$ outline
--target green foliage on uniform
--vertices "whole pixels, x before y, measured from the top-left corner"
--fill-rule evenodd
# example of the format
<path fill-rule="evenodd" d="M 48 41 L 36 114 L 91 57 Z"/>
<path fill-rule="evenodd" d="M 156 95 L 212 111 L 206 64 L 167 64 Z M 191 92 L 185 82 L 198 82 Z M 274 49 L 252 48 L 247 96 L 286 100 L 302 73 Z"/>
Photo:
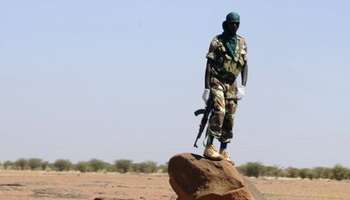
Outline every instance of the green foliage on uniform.
<path fill-rule="evenodd" d="M 69 171 L 72 167 L 73 166 L 70 160 L 64 159 L 60 159 L 56 160 L 53 164 L 54 169 L 58 171 Z"/>

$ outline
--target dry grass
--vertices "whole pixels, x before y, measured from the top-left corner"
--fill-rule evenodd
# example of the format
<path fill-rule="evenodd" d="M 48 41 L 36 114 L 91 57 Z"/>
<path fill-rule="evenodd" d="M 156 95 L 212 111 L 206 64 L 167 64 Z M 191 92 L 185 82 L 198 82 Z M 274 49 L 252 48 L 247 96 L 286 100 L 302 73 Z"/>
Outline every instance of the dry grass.
<path fill-rule="evenodd" d="M 296 179 L 282 180 L 272 179 L 270 180 L 261 178 L 259 179 L 250 179 L 259 190 L 266 196 L 268 200 L 350 200 L 350 182 L 348 181 L 320 180 L 307 180 L 309 179 L 301 180 Z"/>
<path fill-rule="evenodd" d="M 0 171 L 0 200 L 29 200 L 33 199 L 46 200 L 89 199 L 93 200 L 97 197 L 102 197 L 107 199 L 130 200 L 134 199 L 163 200 L 175 199 L 175 195 L 168 183 L 168 176 L 164 174 L 138 175 L 137 174 L 97 173 L 89 173 L 65 172 L 61 173 L 57 172 L 5 171 Z M 286 180 L 250 179 L 267 198 L 269 200 L 350 200 L 350 182 L 342 181 L 343 182 L 322 180 Z"/>

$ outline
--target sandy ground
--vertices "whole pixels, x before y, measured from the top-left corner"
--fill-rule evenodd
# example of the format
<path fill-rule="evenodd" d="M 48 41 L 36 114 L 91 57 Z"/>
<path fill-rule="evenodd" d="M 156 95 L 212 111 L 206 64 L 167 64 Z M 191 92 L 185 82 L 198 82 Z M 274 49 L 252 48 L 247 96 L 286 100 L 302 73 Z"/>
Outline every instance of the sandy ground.
<path fill-rule="evenodd" d="M 168 183 L 168 176 L 164 174 L 139 175 L 135 174 L 99 173 L 89 173 L 67 172 L 62 173 L 54 172 L 43 172 L 37 171 L 33 172 L 27 171 L 0 171 L 0 200 L 25 200 L 38 199 L 42 200 L 89 199 L 102 198 L 112 200 L 164 200 L 175 199 L 175 195 Z M 350 182 L 344 182 L 320 180 L 288 180 L 248 179 L 270 200 L 350 200 Z"/>
<path fill-rule="evenodd" d="M 176 196 L 172 191 L 168 183 L 168 178 L 166 174 L 137 175 L 135 174 L 100 173 L 56 172 L 41 172 L 19 171 L 0 171 L 0 200 L 21 200 L 38 199 L 44 200 L 84 199 L 93 199 L 100 197 L 117 200 L 148 199 L 171 199 Z"/>
<path fill-rule="evenodd" d="M 250 180 L 264 195 L 268 200 L 350 200 L 350 181 L 319 180 L 308 180 L 310 179 L 300 180 L 295 179 L 293 180 L 279 180 L 273 179 L 269 180 L 261 178 L 255 179 L 250 178 Z"/>

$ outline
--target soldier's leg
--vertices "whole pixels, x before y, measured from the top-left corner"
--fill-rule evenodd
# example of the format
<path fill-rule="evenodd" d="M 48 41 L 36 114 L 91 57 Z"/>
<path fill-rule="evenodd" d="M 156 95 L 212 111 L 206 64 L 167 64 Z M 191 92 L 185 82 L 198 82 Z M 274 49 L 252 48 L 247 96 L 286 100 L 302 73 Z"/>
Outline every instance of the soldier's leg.
<path fill-rule="evenodd" d="M 212 87 L 211 89 L 211 93 L 213 100 L 214 105 L 213 107 L 213 111 L 210 117 L 207 130 L 208 141 L 204 152 L 204 156 L 210 158 L 210 159 L 221 160 L 222 158 L 213 145 L 213 139 L 215 138 L 220 139 L 222 134 L 222 129 L 225 113 L 225 101 L 223 89 L 219 87 Z"/>
<path fill-rule="evenodd" d="M 211 93 L 213 100 L 214 104 L 213 107 L 213 111 L 211 115 L 209 120 L 207 132 L 208 136 L 212 136 L 218 139 L 220 139 L 222 135 L 222 129 L 224 121 L 226 107 L 225 109 L 225 99 L 223 90 L 217 89 L 211 89 Z"/>
<path fill-rule="evenodd" d="M 233 136 L 234 116 L 236 111 L 237 105 L 237 101 L 232 99 L 227 99 L 225 104 L 226 106 L 226 112 L 225 112 L 223 124 L 222 129 L 222 134 L 220 140 L 221 144 L 222 142 L 222 146 L 224 149 L 227 145 L 227 143 L 229 143 L 233 137 Z"/>
<path fill-rule="evenodd" d="M 208 135 L 207 137 L 206 146 L 214 144 L 213 143 L 214 137 L 212 135 Z"/>
<path fill-rule="evenodd" d="M 224 151 L 225 149 L 226 151 L 227 145 L 228 143 L 221 142 L 220 145 L 220 152 Z"/>
<path fill-rule="evenodd" d="M 237 104 L 236 100 L 231 100 L 226 100 L 226 111 L 223 124 L 222 132 L 222 136 L 220 139 L 221 144 L 220 146 L 220 150 L 219 152 L 223 158 L 224 159 L 228 161 L 231 161 L 229 154 L 226 150 L 227 146 L 227 145 L 231 140 L 233 137 L 234 116 L 236 110 Z"/>

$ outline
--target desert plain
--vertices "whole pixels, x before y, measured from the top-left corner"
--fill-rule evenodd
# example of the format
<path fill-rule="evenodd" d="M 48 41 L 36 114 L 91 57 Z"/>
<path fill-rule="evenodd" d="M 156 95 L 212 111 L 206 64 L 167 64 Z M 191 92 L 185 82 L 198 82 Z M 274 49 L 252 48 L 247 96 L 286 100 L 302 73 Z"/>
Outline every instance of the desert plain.
<path fill-rule="evenodd" d="M 16 171 L 2 170 L 0 173 L 0 200 L 30 200 L 34 199 L 43 200 L 92 200 L 96 199 L 115 200 L 175 200 L 176 196 L 169 185 L 167 174 L 130 174 L 108 173 L 91 173 L 69 172 L 26 171 Z M 294 179 L 257 178 L 248 178 L 249 181 L 254 184 L 267 200 L 350 200 L 350 181 Z"/>

